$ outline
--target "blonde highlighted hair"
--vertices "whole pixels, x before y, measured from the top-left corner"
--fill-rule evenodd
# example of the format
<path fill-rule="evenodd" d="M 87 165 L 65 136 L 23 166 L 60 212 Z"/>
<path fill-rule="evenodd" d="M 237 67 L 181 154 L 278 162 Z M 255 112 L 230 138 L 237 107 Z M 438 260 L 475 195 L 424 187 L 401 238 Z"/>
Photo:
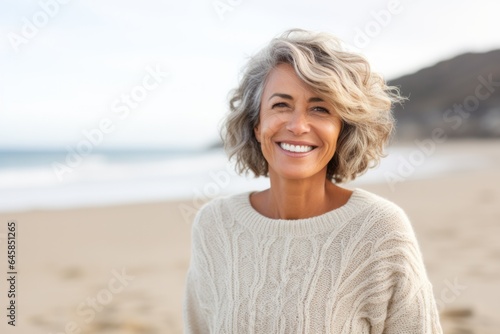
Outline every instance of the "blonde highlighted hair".
<path fill-rule="evenodd" d="M 261 99 L 268 74 L 279 64 L 291 64 L 298 76 L 316 92 L 326 98 L 342 121 L 342 129 L 339 135 L 336 152 L 327 167 L 327 178 L 339 183 L 353 179 L 378 163 L 394 128 L 394 119 L 391 112 L 392 104 L 403 100 L 396 88 L 388 86 L 380 75 L 372 72 L 366 59 L 359 55 L 345 50 L 337 38 L 327 33 L 316 33 L 298 29 L 292 29 L 273 39 L 268 45 L 249 60 L 244 70 L 238 86 L 230 92 L 230 111 L 226 119 L 221 133 L 226 151 L 230 159 L 235 156 L 237 171 L 241 173 L 252 172 L 257 176 L 268 176 L 268 165 L 254 134 L 254 128 L 258 125 Z"/>

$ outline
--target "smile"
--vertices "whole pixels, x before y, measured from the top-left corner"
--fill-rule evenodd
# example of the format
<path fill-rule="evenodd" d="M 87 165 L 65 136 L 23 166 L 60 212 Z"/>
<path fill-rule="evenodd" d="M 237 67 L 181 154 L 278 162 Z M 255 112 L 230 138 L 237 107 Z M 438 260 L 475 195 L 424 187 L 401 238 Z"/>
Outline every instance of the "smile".
<path fill-rule="evenodd" d="M 296 153 L 301 153 L 308 152 L 314 149 L 314 147 L 313 146 L 301 145 L 295 145 L 281 142 L 279 145 L 283 150 Z"/>

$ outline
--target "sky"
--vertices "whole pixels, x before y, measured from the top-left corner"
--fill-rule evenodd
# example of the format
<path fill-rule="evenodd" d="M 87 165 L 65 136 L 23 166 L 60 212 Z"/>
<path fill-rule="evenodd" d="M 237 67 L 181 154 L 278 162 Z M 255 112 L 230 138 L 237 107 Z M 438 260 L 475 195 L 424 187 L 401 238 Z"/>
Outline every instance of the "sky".
<path fill-rule="evenodd" d="M 495 0 L 457 1 L 414 0 L 310 1 L 217 0 L 168 1 L 96 0 L 2 0 L 0 7 L 0 149 L 57 149 L 64 150 L 137 149 L 199 149 L 210 145 L 218 139 L 218 129 L 227 110 L 227 94 L 236 85 L 241 68 L 249 57 L 286 29 L 299 28 L 333 33 L 343 40 L 349 49 L 363 54 L 375 69 L 388 79 L 413 72 L 464 52 L 481 52 L 500 48 L 500 36 L 497 31 L 497 16 L 500 11 L 500 2 Z"/>

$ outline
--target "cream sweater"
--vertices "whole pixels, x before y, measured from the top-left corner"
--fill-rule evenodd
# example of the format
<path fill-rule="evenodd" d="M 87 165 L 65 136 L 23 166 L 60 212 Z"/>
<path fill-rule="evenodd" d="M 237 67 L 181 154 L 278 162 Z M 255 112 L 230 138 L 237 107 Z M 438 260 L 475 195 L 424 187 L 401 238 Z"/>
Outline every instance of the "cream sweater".
<path fill-rule="evenodd" d="M 186 282 L 183 310 L 185 333 L 230 333 L 234 334 L 251 333 L 309 333 L 313 334 L 326 333 L 442 333 L 431 284 L 427 277 L 418 245 L 410 223 L 404 212 L 392 202 L 360 189 L 355 189 L 349 201 L 342 207 L 313 218 L 293 220 L 281 220 L 264 217 L 252 208 L 248 193 L 211 201 L 198 212 L 192 228 L 192 254 Z"/>

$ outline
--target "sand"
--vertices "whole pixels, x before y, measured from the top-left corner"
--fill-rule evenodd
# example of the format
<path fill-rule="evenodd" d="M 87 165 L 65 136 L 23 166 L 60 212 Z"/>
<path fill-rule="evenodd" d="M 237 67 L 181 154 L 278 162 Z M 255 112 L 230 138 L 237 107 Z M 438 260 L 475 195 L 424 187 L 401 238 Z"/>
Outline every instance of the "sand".
<path fill-rule="evenodd" d="M 185 220 L 180 211 L 181 205 L 193 205 L 187 201 L 153 203 L 65 210 L 0 213 L 0 248 L 3 276 L 7 273 L 6 234 L 7 222 L 14 219 L 17 224 L 18 259 L 16 327 L 7 326 L 7 287 L 5 278 L 0 283 L 0 301 L 2 308 L 0 331 L 4 333 L 182 333 L 181 307 L 184 282 L 190 254 L 190 222 Z M 500 180 L 500 142 L 468 142 L 443 143 L 435 154 L 442 154 L 470 152 L 472 158 L 483 157 L 488 163 L 474 169 L 465 169 L 436 178 L 399 182 L 393 190 L 385 183 L 361 187 L 393 200 L 407 212 L 414 226 L 438 303 L 445 333 L 470 333 L 479 334 L 500 333 Z"/>

